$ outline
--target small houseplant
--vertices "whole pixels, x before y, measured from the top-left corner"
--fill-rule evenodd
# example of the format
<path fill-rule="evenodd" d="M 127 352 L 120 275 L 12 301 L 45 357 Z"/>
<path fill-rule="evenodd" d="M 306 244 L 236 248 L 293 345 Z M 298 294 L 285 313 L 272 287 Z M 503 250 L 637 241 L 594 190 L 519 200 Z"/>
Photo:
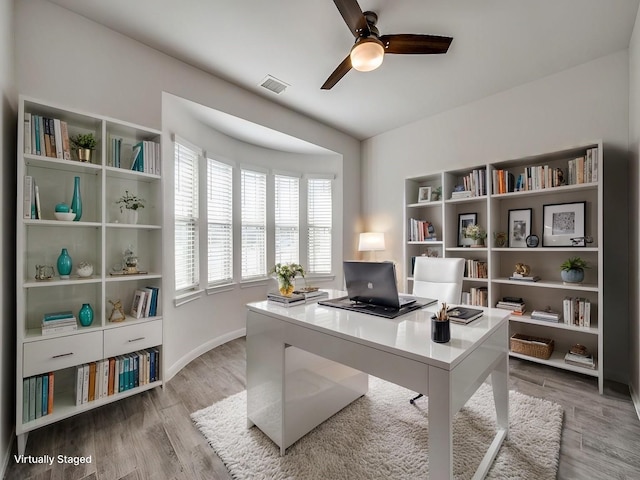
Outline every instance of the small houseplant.
<path fill-rule="evenodd" d="M 270 273 L 275 274 L 277 280 L 280 293 L 285 296 L 290 296 L 294 289 L 293 281 L 297 275 L 299 275 L 304 278 L 305 274 L 303 267 L 299 264 L 295 263 L 278 263 L 271 269 Z"/>
<path fill-rule="evenodd" d="M 78 154 L 78 159 L 83 162 L 90 162 L 91 158 L 91 151 L 96 148 L 96 140 L 92 132 L 85 134 L 78 134 L 74 136 L 69 139 L 72 144 L 76 149 Z"/>
<path fill-rule="evenodd" d="M 116 202 L 124 219 L 125 223 L 136 224 L 138 219 L 138 210 L 144 207 L 144 199 L 141 198 L 134 194 L 130 194 L 127 189 L 124 195 L 119 198 Z"/>
<path fill-rule="evenodd" d="M 570 283 L 581 283 L 584 278 L 584 269 L 589 268 L 587 262 L 579 257 L 571 257 L 566 260 L 560 265 L 561 273 L 561 277 L 563 282 Z"/>
<path fill-rule="evenodd" d="M 482 246 L 484 242 L 483 241 L 487 236 L 486 232 L 478 225 L 474 224 L 471 224 L 466 226 L 463 232 L 464 237 L 473 239 L 476 246 Z"/>

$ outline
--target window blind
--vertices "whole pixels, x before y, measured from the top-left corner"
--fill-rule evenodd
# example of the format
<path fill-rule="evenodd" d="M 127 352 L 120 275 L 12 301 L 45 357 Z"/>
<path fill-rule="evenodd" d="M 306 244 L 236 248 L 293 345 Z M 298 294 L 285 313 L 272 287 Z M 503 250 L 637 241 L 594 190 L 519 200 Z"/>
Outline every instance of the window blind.
<path fill-rule="evenodd" d="M 242 222 L 241 229 L 242 243 L 241 258 L 241 279 L 248 279 L 266 276 L 266 174 L 254 171 L 241 169 L 241 212 Z"/>
<path fill-rule="evenodd" d="M 198 164 L 199 152 L 176 141 L 175 146 L 175 240 L 175 287 L 177 292 L 192 289 L 199 285 L 199 276 L 198 257 L 199 253 L 198 244 L 199 231 L 198 224 L 199 220 L 198 203 Z"/>
<path fill-rule="evenodd" d="M 275 263 L 299 263 L 299 178 L 295 177 L 280 175 L 274 175 L 275 201 Z"/>
<path fill-rule="evenodd" d="M 308 185 L 308 260 L 309 264 L 307 268 L 309 273 L 331 273 L 331 237 L 332 215 L 332 180 L 323 178 L 308 178 Z"/>
<path fill-rule="evenodd" d="M 233 193 L 233 170 L 231 166 L 211 159 L 207 159 L 207 173 L 208 253 L 208 284 L 225 283 L 232 281 L 233 275 Z"/>

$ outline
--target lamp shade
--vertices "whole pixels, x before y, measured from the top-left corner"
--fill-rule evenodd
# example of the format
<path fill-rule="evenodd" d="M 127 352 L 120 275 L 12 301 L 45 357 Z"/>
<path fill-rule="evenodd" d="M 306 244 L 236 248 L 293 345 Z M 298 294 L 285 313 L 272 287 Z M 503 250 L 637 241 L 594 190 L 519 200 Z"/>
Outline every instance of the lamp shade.
<path fill-rule="evenodd" d="M 367 37 L 359 40 L 352 48 L 350 56 L 352 67 L 356 70 L 366 72 L 374 70 L 382 64 L 384 55 L 384 48 L 382 44 L 377 38 Z"/>
<path fill-rule="evenodd" d="M 359 244 L 358 251 L 381 251 L 385 249 L 385 242 L 383 233 L 373 232 L 366 232 L 364 233 L 360 233 L 359 238 Z"/>

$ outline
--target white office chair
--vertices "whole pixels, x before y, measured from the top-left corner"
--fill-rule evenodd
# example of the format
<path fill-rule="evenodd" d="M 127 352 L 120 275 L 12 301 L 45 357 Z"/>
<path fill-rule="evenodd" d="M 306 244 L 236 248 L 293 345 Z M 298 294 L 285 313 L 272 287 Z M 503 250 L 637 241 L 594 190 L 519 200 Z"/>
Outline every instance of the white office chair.
<path fill-rule="evenodd" d="M 413 296 L 437 299 L 440 306 L 442 303 L 453 304 L 459 304 L 461 300 L 462 286 L 463 281 L 465 260 L 462 258 L 437 258 L 420 256 L 415 258 L 413 281 Z M 423 396 L 422 393 L 409 400 L 412 405 L 415 400 Z"/>

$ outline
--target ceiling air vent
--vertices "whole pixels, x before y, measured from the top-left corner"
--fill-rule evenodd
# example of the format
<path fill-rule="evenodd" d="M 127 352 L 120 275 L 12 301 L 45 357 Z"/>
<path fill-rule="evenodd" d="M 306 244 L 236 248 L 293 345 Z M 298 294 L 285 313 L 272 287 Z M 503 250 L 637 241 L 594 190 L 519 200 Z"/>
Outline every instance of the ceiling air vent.
<path fill-rule="evenodd" d="M 270 75 L 268 75 L 261 81 L 260 86 L 276 94 L 282 93 L 289 85 L 274 77 Z"/>

